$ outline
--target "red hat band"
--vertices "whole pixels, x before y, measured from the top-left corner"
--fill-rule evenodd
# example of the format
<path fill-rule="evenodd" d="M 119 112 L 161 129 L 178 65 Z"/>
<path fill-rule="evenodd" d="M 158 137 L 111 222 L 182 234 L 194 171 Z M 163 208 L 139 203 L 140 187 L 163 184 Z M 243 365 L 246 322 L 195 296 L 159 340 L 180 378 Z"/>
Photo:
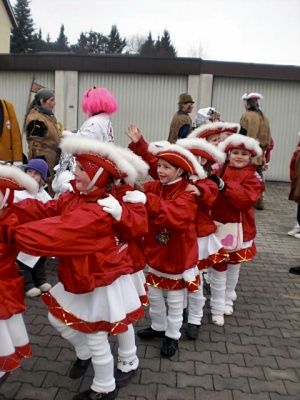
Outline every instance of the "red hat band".
<path fill-rule="evenodd" d="M 239 149 L 249 151 L 247 152 L 251 153 L 251 156 L 254 157 L 257 155 L 255 151 L 251 149 L 246 147 L 244 143 L 239 143 L 241 144 L 236 145 L 232 143 L 231 143 L 226 146 L 225 151 L 227 153 L 232 150 L 235 149 Z"/>
<path fill-rule="evenodd" d="M 203 150 L 195 148 L 190 148 L 192 149 L 189 149 L 191 153 L 195 155 L 195 156 L 199 156 L 205 158 L 214 164 L 215 160 L 213 156 L 213 155 Z"/>
<path fill-rule="evenodd" d="M 159 158 L 161 158 L 173 165 L 182 169 L 189 174 L 193 174 L 192 175 L 196 174 L 195 170 L 190 160 L 189 160 L 181 154 L 175 152 L 167 151 L 161 151 L 163 152 L 159 152 L 155 155 Z"/>
<path fill-rule="evenodd" d="M 76 154 L 76 160 L 82 165 L 84 169 L 87 173 L 91 180 L 92 180 L 98 171 L 100 167 L 104 169 L 96 181 L 95 185 L 100 187 L 106 184 L 109 180 L 111 176 L 117 179 L 124 177 L 116 167 L 114 163 L 110 160 L 94 154 L 82 153 L 84 154 Z"/>

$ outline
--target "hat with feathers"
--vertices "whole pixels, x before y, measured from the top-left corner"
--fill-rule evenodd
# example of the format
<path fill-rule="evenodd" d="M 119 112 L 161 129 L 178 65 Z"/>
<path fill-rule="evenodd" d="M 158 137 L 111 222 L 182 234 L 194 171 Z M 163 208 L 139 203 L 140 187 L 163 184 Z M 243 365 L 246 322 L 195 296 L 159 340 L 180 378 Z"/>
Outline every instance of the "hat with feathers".
<path fill-rule="evenodd" d="M 240 125 L 238 123 L 218 122 L 212 122 L 214 123 L 209 123 L 202 125 L 191 132 L 188 136 L 189 140 L 191 138 L 205 138 L 211 135 L 224 133 L 225 132 L 238 133 L 240 129 Z"/>
<path fill-rule="evenodd" d="M 248 92 L 250 93 L 244 93 L 244 94 L 241 98 L 241 100 L 256 100 L 261 99 L 264 97 L 261 94 L 253 92 Z"/>
<path fill-rule="evenodd" d="M 139 178 L 142 178 L 147 176 L 149 168 L 149 166 L 143 159 L 128 148 L 117 147 L 118 150 L 121 154 L 136 170 Z"/>
<path fill-rule="evenodd" d="M 160 142 L 153 142 L 149 144 L 148 151 L 157 157 L 163 159 L 173 165 L 177 167 L 181 168 L 190 175 L 194 175 L 199 177 L 201 179 L 205 178 L 206 174 L 203 168 L 199 164 L 197 160 L 192 153 L 181 146 L 164 141 Z"/>
<path fill-rule="evenodd" d="M 234 149 L 241 149 L 250 151 L 252 157 L 261 156 L 262 154 L 262 150 L 260 146 L 258 141 L 256 139 L 239 134 L 233 134 L 225 139 L 225 140 L 218 145 L 219 150 L 220 150 L 226 153 Z"/>
<path fill-rule="evenodd" d="M 197 156 L 203 157 L 207 159 L 212 163 L 216 162 L 220 164 L 224 163 L 226 158 L 226 154 L 218 149 L 219 148 L 210 143 L 204 139 L 200 138 L 186 138 L 177 140 L 176 144 L 188 150 L 193 154 Z"/>
<path fill-rule="evenodd" d="M 0 165 L 0 191 L 4 194 L 4 199 L 1 206 L 0 204 L 1 209 L 5 204 L 10 204 L 13 202 L 14 194 L 14 190 L 27 190 L 29 193 L 34 194 L 38 193 L 39 187 L 38 183 L 30 176 L 24 172 L 20 169 L 14 166 Z"/>
<path fill-rule="evenodd" d="M 105 143 L 96 141 L 92 139 L 80 136 L 66 136 L 61 142 L 60 147 L 63 153 L 70 153 L 75 156 L 76 160 L 81 164 L 95 185 L 99 187 L 106 184 L 112 175 L 115 179 L 123 179 L 129 183 L 134 183 L 138 175 L 138 173 L 134 167 L 124 158 L 116 146 L 111 143 Z"/>

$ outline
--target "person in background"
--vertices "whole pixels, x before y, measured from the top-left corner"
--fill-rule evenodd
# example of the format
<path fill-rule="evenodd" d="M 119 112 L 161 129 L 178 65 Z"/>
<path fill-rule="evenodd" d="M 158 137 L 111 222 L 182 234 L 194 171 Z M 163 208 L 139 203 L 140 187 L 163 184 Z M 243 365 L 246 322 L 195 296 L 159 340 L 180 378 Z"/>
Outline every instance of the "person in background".
<path fill-rule="evenodd" d="M 19 251 L 14 244 L 8 244 L 0 243 L 0 348 L 0 387 L 4 382 L 12 371 L 21 366 L 20 359 L 30 357 L 32 353 L 27 332 L 22 315 L 26 308 L 24 301 L 24 278 L 19 275 L 18 267 L 15 261 Z M 18 219 L 11 209 L 14 196 L 14 191 L 26 190 L 34 195 L 38 190 L 38 185 L 31 177 L 27 175 L 20 169 L 13 166 L 0 165 L 0 223 L 14 227 L 18 226 Z"/>
<path fill-rule="evenodd" d="M 269 121 L 265 114 L 261 111 L 258 102 L 258 100 L 263 98 L 262 94 L 251 92 L 244 94 L 241 99 L 244 101 L 245 111 L 241 117 L 240 122 L 241 128 L 239 133 L 246 136 L 256 139 L 259 143 L 263 153 L 260 157 L 255 157 L 252 161 L 253 164 L 257 165 L 257 171 L 263 179 L 263 168 L 265 164 L 265 155 L 270 144 L 271 138 L 271 134 Z M 265 188 L 255 206 L 255 208 L 259 210 L 263 210 L 265 205 L 264 202 L 264 198 Z"/>
<path fill-rule="evenodd" d="M 195 124 L 196 128 L 197 128 L 202 125 L 211 122 L 216 122 L 220 121 L 220 114 L 215 108 L 211 107 L 205 107 L 207 108 L 202 108 L 198 110 L 195 119 Z"/>
<path fill-rule="evenodd" d="M 300 239 L 300 193 L 299 189 L 300 187 L 300 163 L 299 159 L 300 151 L 300 141 L 299 141 L 290 161 L 290 172 L 291 188 L 289 196 L 289 200 L 295 201 L 297 204 L 297 212 L 296 214 L 297 222 L 293 229 L 288 232 L 288 235 Z M 300 137 L 300 132 L 298 134 Z"/>
<path fill-rule="evenodd" d="M 38 297 L 42 292 L 46 292 L 51 289 L 51 285 L 47 283 L 45 269 L 46 257 L 35 257 L 22 252 L 19 252 L 16 263 L 17 262 L 21 274 L 25 279 L 25 296 L 30 297 Z M 27 198 L 35 198 L 45 203 L 53 198 L 43 189 L 48 173 L 48 164 L 42 159 L 36 158 L 38 159 L 31 159 L 25 167 L 25 173 L 32 177 L 38 184 L 39 190 L 37 194 L 33 195 L 26 190 L 20 191 L 15 191 L 14 198 L 15 203 Z"/>
<path fill-rule="evenodd" d="M 115 113 L 118 109 L 118 104 L 115 98 L 108 89 L 100 87 L 95 87 L 86 91 L 85 91 L 81 105 L 83 112 L 89 117 L 78 130 L 77 132 L 72 132 L 65 129 L 62 134 L 62 139 L 68 135 L 83 136 L 96 140 L 100 142 L 113 143 L 114 141 L 114 135 L 112 123 L 110 119 L 111 114 Z M 59 164 L 55 166 L 55 177 L 52 185 L 56 198 L 61 194 L 68 190 L 71 190 L 70 181 L 74 178 L 73 173 L 75 166 L 74 157 L 70 154 L 61 154 Z"/>
<path fill-rule="evenodd" d="M 49 170 L 49 176 L 46 181 L 48 186 L 47 189 L 51 197 L 54 197 L 54 192 L 51 185 L 54 177 L 54 167 L 57 163 L 58 157 L 58 150 L 61 133 L 56 119 L 53 112 L 56 103 L 55 100 L 55 95 L 53 91 L 46 88 L 41 88 L 35 95 L 33 100 L 29 105 L 25 119 L 25 129 L 28 146 L 28 160 L 39 157 L 44 159 L 47 162 Z"/>
<path fill-rule="evenodd" d="M 0 163 L 7 163 L 12 164 L 17 166 L 21 166 L 23 162 L 22 139 L 19 125 L 13 104 L 6 100 L 0 98 Z"/>
<path fill-rule="evenodd" d="M 175 143 L 179 139 L 186 138 L 192 130 L 192 119 L 188 114 L 192 112 L 194 102 L 191 96 L 187 93 L 182 93 L 184 94 L 180 94 L 179 99 L 178 106 L 179 110 L 175 113 L 172 119 L 170 126 L 170 130 L 168 140 L 171 143 Z"/>

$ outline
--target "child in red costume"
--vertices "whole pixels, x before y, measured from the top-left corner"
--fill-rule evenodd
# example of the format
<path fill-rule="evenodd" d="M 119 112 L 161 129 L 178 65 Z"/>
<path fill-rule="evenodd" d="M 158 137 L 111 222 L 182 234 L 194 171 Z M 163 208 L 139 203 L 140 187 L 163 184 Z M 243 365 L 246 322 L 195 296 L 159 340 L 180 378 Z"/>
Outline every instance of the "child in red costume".
<path fill-rule="evenodd" d="M 24 277 L 19 276 L 19 270 L 15 260 L 19 252 L 15 244 L 8 244 L 0 243 L 0 386 L 9 375 L 9 373 L 20 366 L 20 358 L 29 358 L 32 354 L 28 337 L 22 314 L 25 310 L 24 297 Z M 12 213 L 11 206 L 14 196 L 14 190 L 26 190 L 32 194 L 38 193 L 38 184 L 29 176 L 16 167 L 4 166 L 0 166 L 0 223 L 14 227 L 18 226 L 18 218 Z"/>
<path fill-rule="evenodd" d="M 206 300 L 203 294 L 203 290 L 202 271 L 210 268 L 215 264 L 227 259 L 228 255 L 223 246 L 214 234 L 216 230 L 216 226 L 211 216 L 211 209 L 216 201 L 219 191 L 224 190 L 224 182 L 217 176 L 213 172 L 211 165 L 216 163 L 223 164 L 225 160 L 226 155 L 215 146 L 204 139 L 198 138 L 188 139 L 177 140 L 176 144 L 190 151 L 197 159 L 206 172 L 208 177 L 200 180 L 191 178 L 192 182 L 188 185 L 187 190 L 196 196 L 198 204 L 197 214 L 195 222 L 198 245 L 198 267 L 201 278 L 198 292 L 188 293 L 187 299 L 188 301 L 188 319 L 187 336 L 191 339 L 197 339 L 199 329 L 203 315 L 203 310 Z"/>
<path fill-rule="evenodd" d="M 182 318 L 185 288 L 191 291 L 198 291 L 199 275 L 197 264 L 198 255 L 197 240 L 194 222 L 197 210 L 196 198 L 190 193 L 186 191 L 189 175 L 195 175 L 201 178 L 205 176 L 203 169 L 191 153 L 179 146 L 165 142 L 157 142 L 149 145 L 148 150 L 152 155 L 158 159 L 157 166 L 157 172 L 159 180 L 143 183 L 144 200 L 148 215 L 149 231 L 144 240 L 146 259 L 149 268 L 146 279 L 149 287 L 149 291 L 151 326 L 137 332 L 138 336 L 146 340 L 158 337 L 166 337 L 161 352 L 162 356 L 170 357 L 174 355 L 178 347 L 178 341 L 181 335 Z M 168 310 L 167 314 L 164 298 L 164 290 L 167 296 Z"/>
<path fill-rule="evenodd" d="M 262 189 L 262 182 L 260 177 L 256 171 L 256 166 L 251 164 L 251 157 L 262 155 L 262 151 L 256 139 L 237 134 L 233 134 L 219 145 L 220 150 L 228 154 L 228 162 L 217 172 L 222 173 L 221 177 L 225 184 L 224 190 L 220 193 L 212 210 L 212 215 L 213 219 L 222 223 L 233 222 L 242 222 L 243 234 L 243 240 L 242 249 L 229 253 L 229 261 L 216 264 L 212 267 L 211 276 L 211 307 L 213 323 L 219 326 L 224 326 L 224 315 L 231 315 L 233 312 L 233 301 L 237 298 L 235 290 L 238 280 L 241 263 L 249 261 L 255 256 L 256 252 L 254 241 L 256 234 L 256 227 L 253 207 L 260 196 Z"/>
<path fill-rule="evenodd" d="M 136 237 L 143 236 L 147 226 L 146 212 L 144 207 L 128 208 L 123 202 L 122 206 L 112 195 L 106 196 L 106 187 L 112 179 L 124 179 L 133 183 L 137 176 L 135 169 L 123 159 L 115 146 L 82 137 L 66 137 L 61 144 L 62 151 L 73 154 L 76 158 L 74 192 L 66 192 L 57 199 L 44 204 L 35 200 L 28 199 L 14 205 L 14 209 L 23 224 L 15 230 L 14 236 L 19 249 L 35 256 L 59 256 L 58 274 L 59 282 L 42 299 L 49 309 L 49 321 L 75 348 L 77 359 L 70 370 L 70 376 L 75 379 L 84 374 L 91 359 L 94 369 L 94 379 L 90 389 L 75 396 L 72 400 L 113 399 L 117 396 L 113 360 L 107 334 L 119 334 L 127 331 L 129 325 L 143 317 L 143 312 L 139 298 L 131 278 L 133 270 L 127 244 L 118 242 L 113 220 L 121 221 L 126 219 L 126 225 L 130 227 Z M 97 199 L 106 199 L 105 205 L 100 208 L 97 203 Z"/>

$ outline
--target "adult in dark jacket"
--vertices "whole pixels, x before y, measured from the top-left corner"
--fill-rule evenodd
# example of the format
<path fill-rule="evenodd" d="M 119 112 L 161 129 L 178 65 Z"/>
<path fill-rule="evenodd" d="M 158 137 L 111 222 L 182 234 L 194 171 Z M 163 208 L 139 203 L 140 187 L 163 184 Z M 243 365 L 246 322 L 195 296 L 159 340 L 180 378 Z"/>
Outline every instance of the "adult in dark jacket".
<path fill-rule="evenodd" d="M 192 130 L 192 120 L 189 115 L 192 111 L 194 102 L 191 96 L 187 93 L 184 93 L 179 96 L 179 100 L 178 105 L 179 109 L 174 115 L 171 122 L 170 126 L 170 130 L 168 140 L 171 143 L 175 143 L 178 139 L 182 139 L 187 137 Z"/>

